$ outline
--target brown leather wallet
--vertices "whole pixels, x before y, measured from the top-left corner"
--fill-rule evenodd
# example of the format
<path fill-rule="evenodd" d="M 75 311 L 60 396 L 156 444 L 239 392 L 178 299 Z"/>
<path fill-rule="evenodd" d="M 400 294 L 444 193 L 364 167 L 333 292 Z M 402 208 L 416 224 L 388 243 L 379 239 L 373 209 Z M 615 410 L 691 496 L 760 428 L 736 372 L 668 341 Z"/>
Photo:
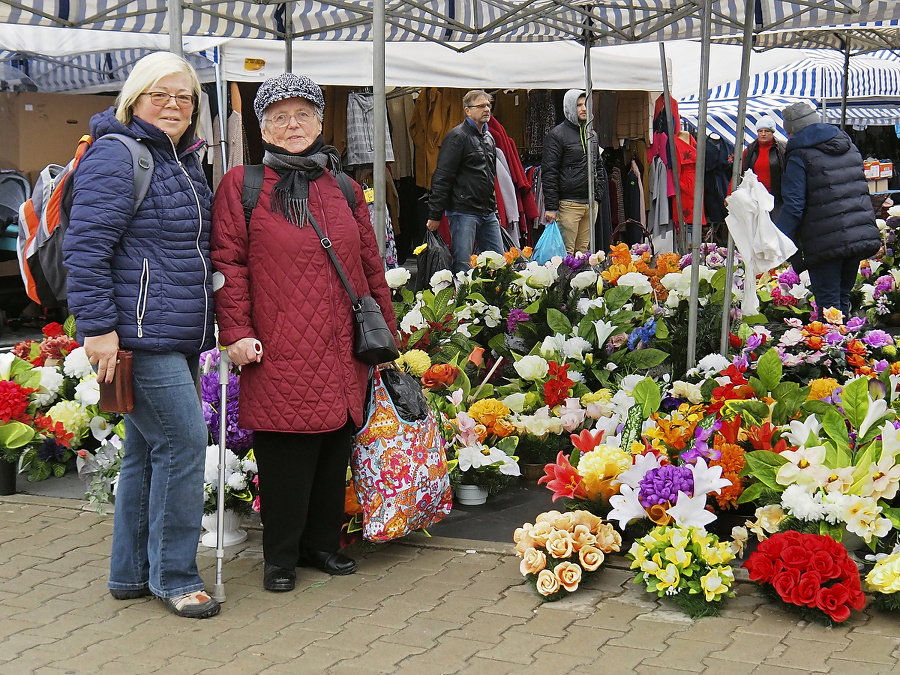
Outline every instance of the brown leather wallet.
<path fill-rule="evenodd" d="M 113 413 L 131 413 L 134 408 L 133 385 L 133 355 L 131 351 L 125 350 L 119 350 L 117 356 L 117 364 L 113 380 L 108 384 L 103 382 L 99 382 L 100 396 L 99 406 L 101 411 Z"/>

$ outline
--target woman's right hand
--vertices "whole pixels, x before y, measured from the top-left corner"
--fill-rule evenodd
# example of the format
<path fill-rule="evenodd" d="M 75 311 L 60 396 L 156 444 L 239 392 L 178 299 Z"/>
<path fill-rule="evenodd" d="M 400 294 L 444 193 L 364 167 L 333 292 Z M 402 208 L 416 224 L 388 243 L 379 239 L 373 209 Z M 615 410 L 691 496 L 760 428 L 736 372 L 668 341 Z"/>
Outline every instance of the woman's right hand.
<path fill-rule="evenodd" d="M 226 347 L 227 354 L 233 363 L 239 366 L 243 366 L 253 362 L 260 362 L 263 354 L 261 343 L 257 340 L 253 338 L 244 338 Z"/>
<path fill-rule="evenodd" d="M 85 337 L 84 344 L 85 352 L 91 364 L 97 366 L 97 382 L 110 383 L 114 377 L 117 361 L 117 354 L 119 347 L 119 342 L 117 333 L 113 331 L 99 336 Z"/>

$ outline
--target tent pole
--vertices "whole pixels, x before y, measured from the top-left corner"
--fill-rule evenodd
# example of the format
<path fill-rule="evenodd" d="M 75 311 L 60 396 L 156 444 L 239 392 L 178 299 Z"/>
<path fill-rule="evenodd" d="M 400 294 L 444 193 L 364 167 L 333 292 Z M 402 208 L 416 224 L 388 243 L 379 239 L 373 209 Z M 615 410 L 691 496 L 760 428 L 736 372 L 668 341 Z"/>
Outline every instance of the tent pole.
<path fill-rule="evenodd" d="M 590 21 L 588 18 L 584 32 L 584 46 L 585 50 L 584 57 L 585 85 L 585 102 L 587 111 L 586 128 L 588 139 L 588 146 L 586 150 L 587 192 L 589 212 L 590 234 L 590 252 L 596 252 L 597 248 L 595 228 L 596 217 L 595 198 L 595 173 L 593 149 L 594 130 L 594 124 L 592 104 L 592 90 L 593 92 L 591 53 L 592 38 L 588 26 Z"/>
<path fill-rule="evenodd" d="M 374 207 L 374 226 L 380 254 L 384 259 L 385 253 L 386 225 L 386 133 L 387 122 L 386 113 L 385 54 L 385 3 L 377 0 L 372 3 L 373 10 L 372 23 L 373 63 L 374 133 L 373 184 L 375 196 Z"/>
<path fill-rule="evenodd" d="M 673 180 L 675 187 L 675 201 L 678 215 L 683 213 L 682 195 L 680 188 L 680 172 L 675 143 L 675 134 L 680 126 L 673 118 L 667 63 L 664 43 L 659 41 L 659 48 L 661 64 L 664 100 L 667 124 L 669 156 L 672 160 L 672 166 L 668 169 L 673 172 Z M 680 254 L 684 255 L 687 251 L 686 227 L 681 214 L 677 218 L 681 224 L 677 248 Z M 670 222 L 674 223 L 675 219 L 670 216 Z"/>
<path fill-rule="evenodd" d="M 842 99 L 841 118 L 840 129 L 846 131 L 848 94 L 849 88 L 849 70 L 851 51 L 851 40 L 846 38 L 844 48 L 844 63 L 842 89 Z"/>
<path fill-rule="evenodd" d="M 167 0 L 167 13 L 169 32 L 169 50 L 173 53 L 179 56 L 183 56 L 182 28 L 183 18 L 183 9 L 181 0 Z"/>
<path fill-rule="evenodd" d="M 292 20 L 293 2 L 289 0 L 284 3 L 285 11 L 285 16 L 284 20 L 285 28 L 285 72 L 289 73 L 293 73 L 292 53 L 293 29 Z"/>
<path fill-rule="evenodd" d="M 703 1 L 700 85 L 700 97 L 698 114 L 696 174 L 693 209 L 692 254 L 691 273 L 691 290 L 688 323 L 687 368 L 692 368 L 696 362 L 696 357 L 699 299 L 699 271 L 704 211 L 703 209 L 706 150 L 707 106 L 709 94 L 709 66 L 711 43 L 712 0 Z"/>
<path fill-rule="evenodd" d="M 222 72 L 222 64 L 223 54 L 221 46 L 215 48 L 216 57 L 215 68 L 219 114 L 219 130 L 220 136 L 219 149 L 223 171 L 223 174 L 228 171 L 228 155 L 226 150 L 227 146 L 227 116 L 228 99 L 226 91 L 227 83 L 224 79 Z"/>
<path fill-rule="evenodd" d="M 749 70 L 751 54 L 754 23 L 754 10 L 755 2 L 745 1 L 745 15 L 739 97 L 737 126 L 735 132 L 735 144 L 732 179 L 732 193 L 740 185 L 742 162 L 742 152 L 746 130 L 746 112 L 749 89 Z M 729 229 L 728 237 L 725 281 L 723 303 L 721 330 L 720 352 L 722 356 L 727 356 L 729 346 L 730 314 L 732 302 L 733 275 L 734 269 L 734 241 Z M 744 283 L 751 283 L 746 278 Z"/>

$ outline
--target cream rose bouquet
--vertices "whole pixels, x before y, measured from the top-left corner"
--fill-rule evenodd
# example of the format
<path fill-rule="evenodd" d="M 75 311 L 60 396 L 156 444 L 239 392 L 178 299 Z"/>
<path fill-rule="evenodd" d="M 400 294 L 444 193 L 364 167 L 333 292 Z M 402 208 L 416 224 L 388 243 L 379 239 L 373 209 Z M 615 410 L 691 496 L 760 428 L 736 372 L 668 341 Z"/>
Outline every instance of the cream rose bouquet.
<path fill-rule="evenodd" d="M 527 523 L 513 533 L 517 556 L 521 557 L 520 571 L 544 601 L 556 601 L 575 591 L 586 576 L 598 570 L 605 561 L 605 556 L 611 552 L 620 550 L 622 538 L 611 525 L 587 511 L 580 510 L 564 513 L 550 511 L 540 514 L 534 524 Z"/>
<path fill-rule="evenodd" d="M 886 611 L 900 611 L 900 547 L 895 547 L 893 552 L 877 561 L 874 566 L 865 577 L 866 587 L 874 595 L 873 606 Z"/>
<path fill-rule="evenodd" d="M 633 544 L 626 557 L 632 560 L 631 568 L 638 570 L 635 579 L 635 583 L 644 583 L 648 592 L 671 598 L 683 611 L 693 618 L 717 615 L 724 597 L 733 597 L 734 574 L 729 562 L 735 558 L 731 547 L 703 529 L 676 525 L 657 527 Z"/>

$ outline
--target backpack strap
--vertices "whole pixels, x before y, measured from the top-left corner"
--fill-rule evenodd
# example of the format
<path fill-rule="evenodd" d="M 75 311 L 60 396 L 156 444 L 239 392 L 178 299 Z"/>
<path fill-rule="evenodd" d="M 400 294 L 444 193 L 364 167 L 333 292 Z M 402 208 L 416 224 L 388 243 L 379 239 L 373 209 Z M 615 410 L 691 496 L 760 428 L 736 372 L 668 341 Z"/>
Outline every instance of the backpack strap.
<path fill-rule="evenodd" d="M 241 196 L 241 203 L 244 211 L 246 228 L 249 234 L 249 229 L 252 213 L 257 204 L 263 186 L 265 167 L 261 164 L 255 165 L 246 165 L 244 168 L 243 182 Z"/>
<path fill-rule="evenodd" d="M 112 133 L 105 136 L 117 139 L 127 147 L 131 154 L 134 171 L 134 207 L 133 212 L 135 214 L 148 193 L 154 168 L 154 162 L 149 149 L 146 144 L 132 137 L 122 134 Z"/>
<path fill-rule="evenodd" d="M 256 165 L 245 165 L 241 196 L 241 203 L 244 210 L 245 221 L 248 232 L 253 209 L 256 207 L 263 186 L 265 166 L 261 164 Z M 352 212 L 356 210 L 356 196 L 351 179 L 345 172 L 341 171 L 334 175 L 345 198 Z"/>

